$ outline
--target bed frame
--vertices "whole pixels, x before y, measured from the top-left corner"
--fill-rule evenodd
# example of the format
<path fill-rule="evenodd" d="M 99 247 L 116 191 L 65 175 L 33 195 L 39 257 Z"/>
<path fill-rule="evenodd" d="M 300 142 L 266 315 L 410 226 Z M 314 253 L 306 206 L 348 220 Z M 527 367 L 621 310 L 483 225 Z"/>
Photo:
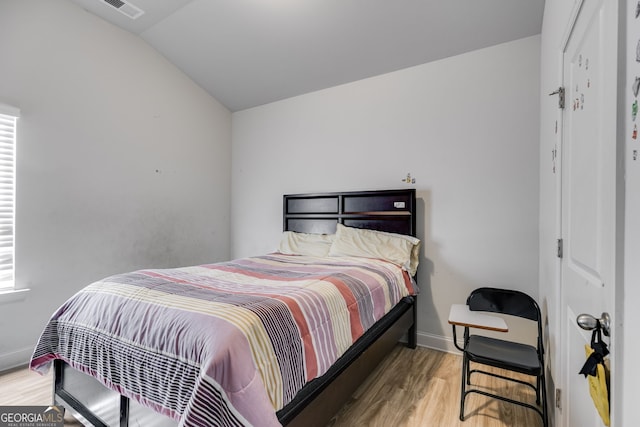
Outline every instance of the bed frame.
<path fill-rule="evenodd" d="M 294 427 L 301 426 L 325 426 L 379 363 L 384 359 L 401 338 L 406 337 L 408 347 L 415 349 L 417 341 L 416 316 L 416 302 L 414 297 L 405 297 L 390 312 L 377 322 L 322 376 L 308 383 L 289 404 L 276 413 L 282 425 Z M 348 226 L 412 235 L 416 235 L 416 206 L 414 189 L 356 192 L 341 192 L 285 195 L 283 210 L 283 230 L 312 233 L 329 234 L 334 233 L 338 223 Z M 54 404 L 63 405 L 82 423 L 99 427 L 108 426 L 128 427 L 133 426 L 175 427 L 176 422 L 149 409 L 105 387 L 94 378 L 72 368 L 60 360 L 54 360 Z"/>

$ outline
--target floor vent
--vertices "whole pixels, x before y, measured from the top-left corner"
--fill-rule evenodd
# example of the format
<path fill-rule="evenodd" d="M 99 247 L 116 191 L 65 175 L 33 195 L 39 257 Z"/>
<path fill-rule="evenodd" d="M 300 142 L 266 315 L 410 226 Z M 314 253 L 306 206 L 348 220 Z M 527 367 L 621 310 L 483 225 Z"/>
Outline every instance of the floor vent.
<path fill-rule="evenodd" d="M 136 19 L 142 15 L 145 12 L 130 3 L 124 1 L 118 0 L 102 0 L 106 3 L 128 17 L 132 19 Z"/>

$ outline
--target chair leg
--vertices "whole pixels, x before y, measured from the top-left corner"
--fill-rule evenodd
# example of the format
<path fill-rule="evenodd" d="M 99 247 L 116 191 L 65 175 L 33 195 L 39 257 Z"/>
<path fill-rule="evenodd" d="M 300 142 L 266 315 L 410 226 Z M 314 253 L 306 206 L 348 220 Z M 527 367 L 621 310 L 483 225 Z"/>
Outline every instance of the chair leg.
<path fill-rule="evenodd" d="M 467 381 L 466 377 L 468 376 L 468 367 L 469 363 L 464 353 L 462 358 L 461 381 L 461 389 L 460 406 L 460 410 L 459 419 L 464 422 L 464 406 L 466 394 L 465 386 Z"/>

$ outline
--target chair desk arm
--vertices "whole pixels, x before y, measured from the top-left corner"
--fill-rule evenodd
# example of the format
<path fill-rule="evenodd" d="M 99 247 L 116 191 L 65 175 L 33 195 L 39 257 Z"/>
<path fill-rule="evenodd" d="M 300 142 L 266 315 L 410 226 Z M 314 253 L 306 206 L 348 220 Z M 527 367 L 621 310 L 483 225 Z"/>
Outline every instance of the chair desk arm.
<path fill-rule="evenodd" d="M 471 311 L 466 304 L 453 304 L 451 307 L 448 320 L 448 323 L 454 326 L 459 326 L 483 329 L 501 332 L 508 332 L 508 327 L 503 318 L 496 316 L 487 314 L 483 312 Z"/>

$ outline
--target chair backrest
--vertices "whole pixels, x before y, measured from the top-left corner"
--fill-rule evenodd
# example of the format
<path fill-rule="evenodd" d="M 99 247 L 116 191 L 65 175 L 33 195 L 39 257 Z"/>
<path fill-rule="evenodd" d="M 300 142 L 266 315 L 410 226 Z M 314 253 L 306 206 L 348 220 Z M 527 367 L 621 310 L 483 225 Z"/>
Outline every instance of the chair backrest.
<path fill-rule="evenodd" d="M 470 294 L 467 300 L 467 304 L 470 311 L 485 311 L 499 313 L 521 317 L 540 323 L 541 316 L 539 307 L 535 300 L 526 294 L 520 291 L 483 287 L 475 290 Z"/>

